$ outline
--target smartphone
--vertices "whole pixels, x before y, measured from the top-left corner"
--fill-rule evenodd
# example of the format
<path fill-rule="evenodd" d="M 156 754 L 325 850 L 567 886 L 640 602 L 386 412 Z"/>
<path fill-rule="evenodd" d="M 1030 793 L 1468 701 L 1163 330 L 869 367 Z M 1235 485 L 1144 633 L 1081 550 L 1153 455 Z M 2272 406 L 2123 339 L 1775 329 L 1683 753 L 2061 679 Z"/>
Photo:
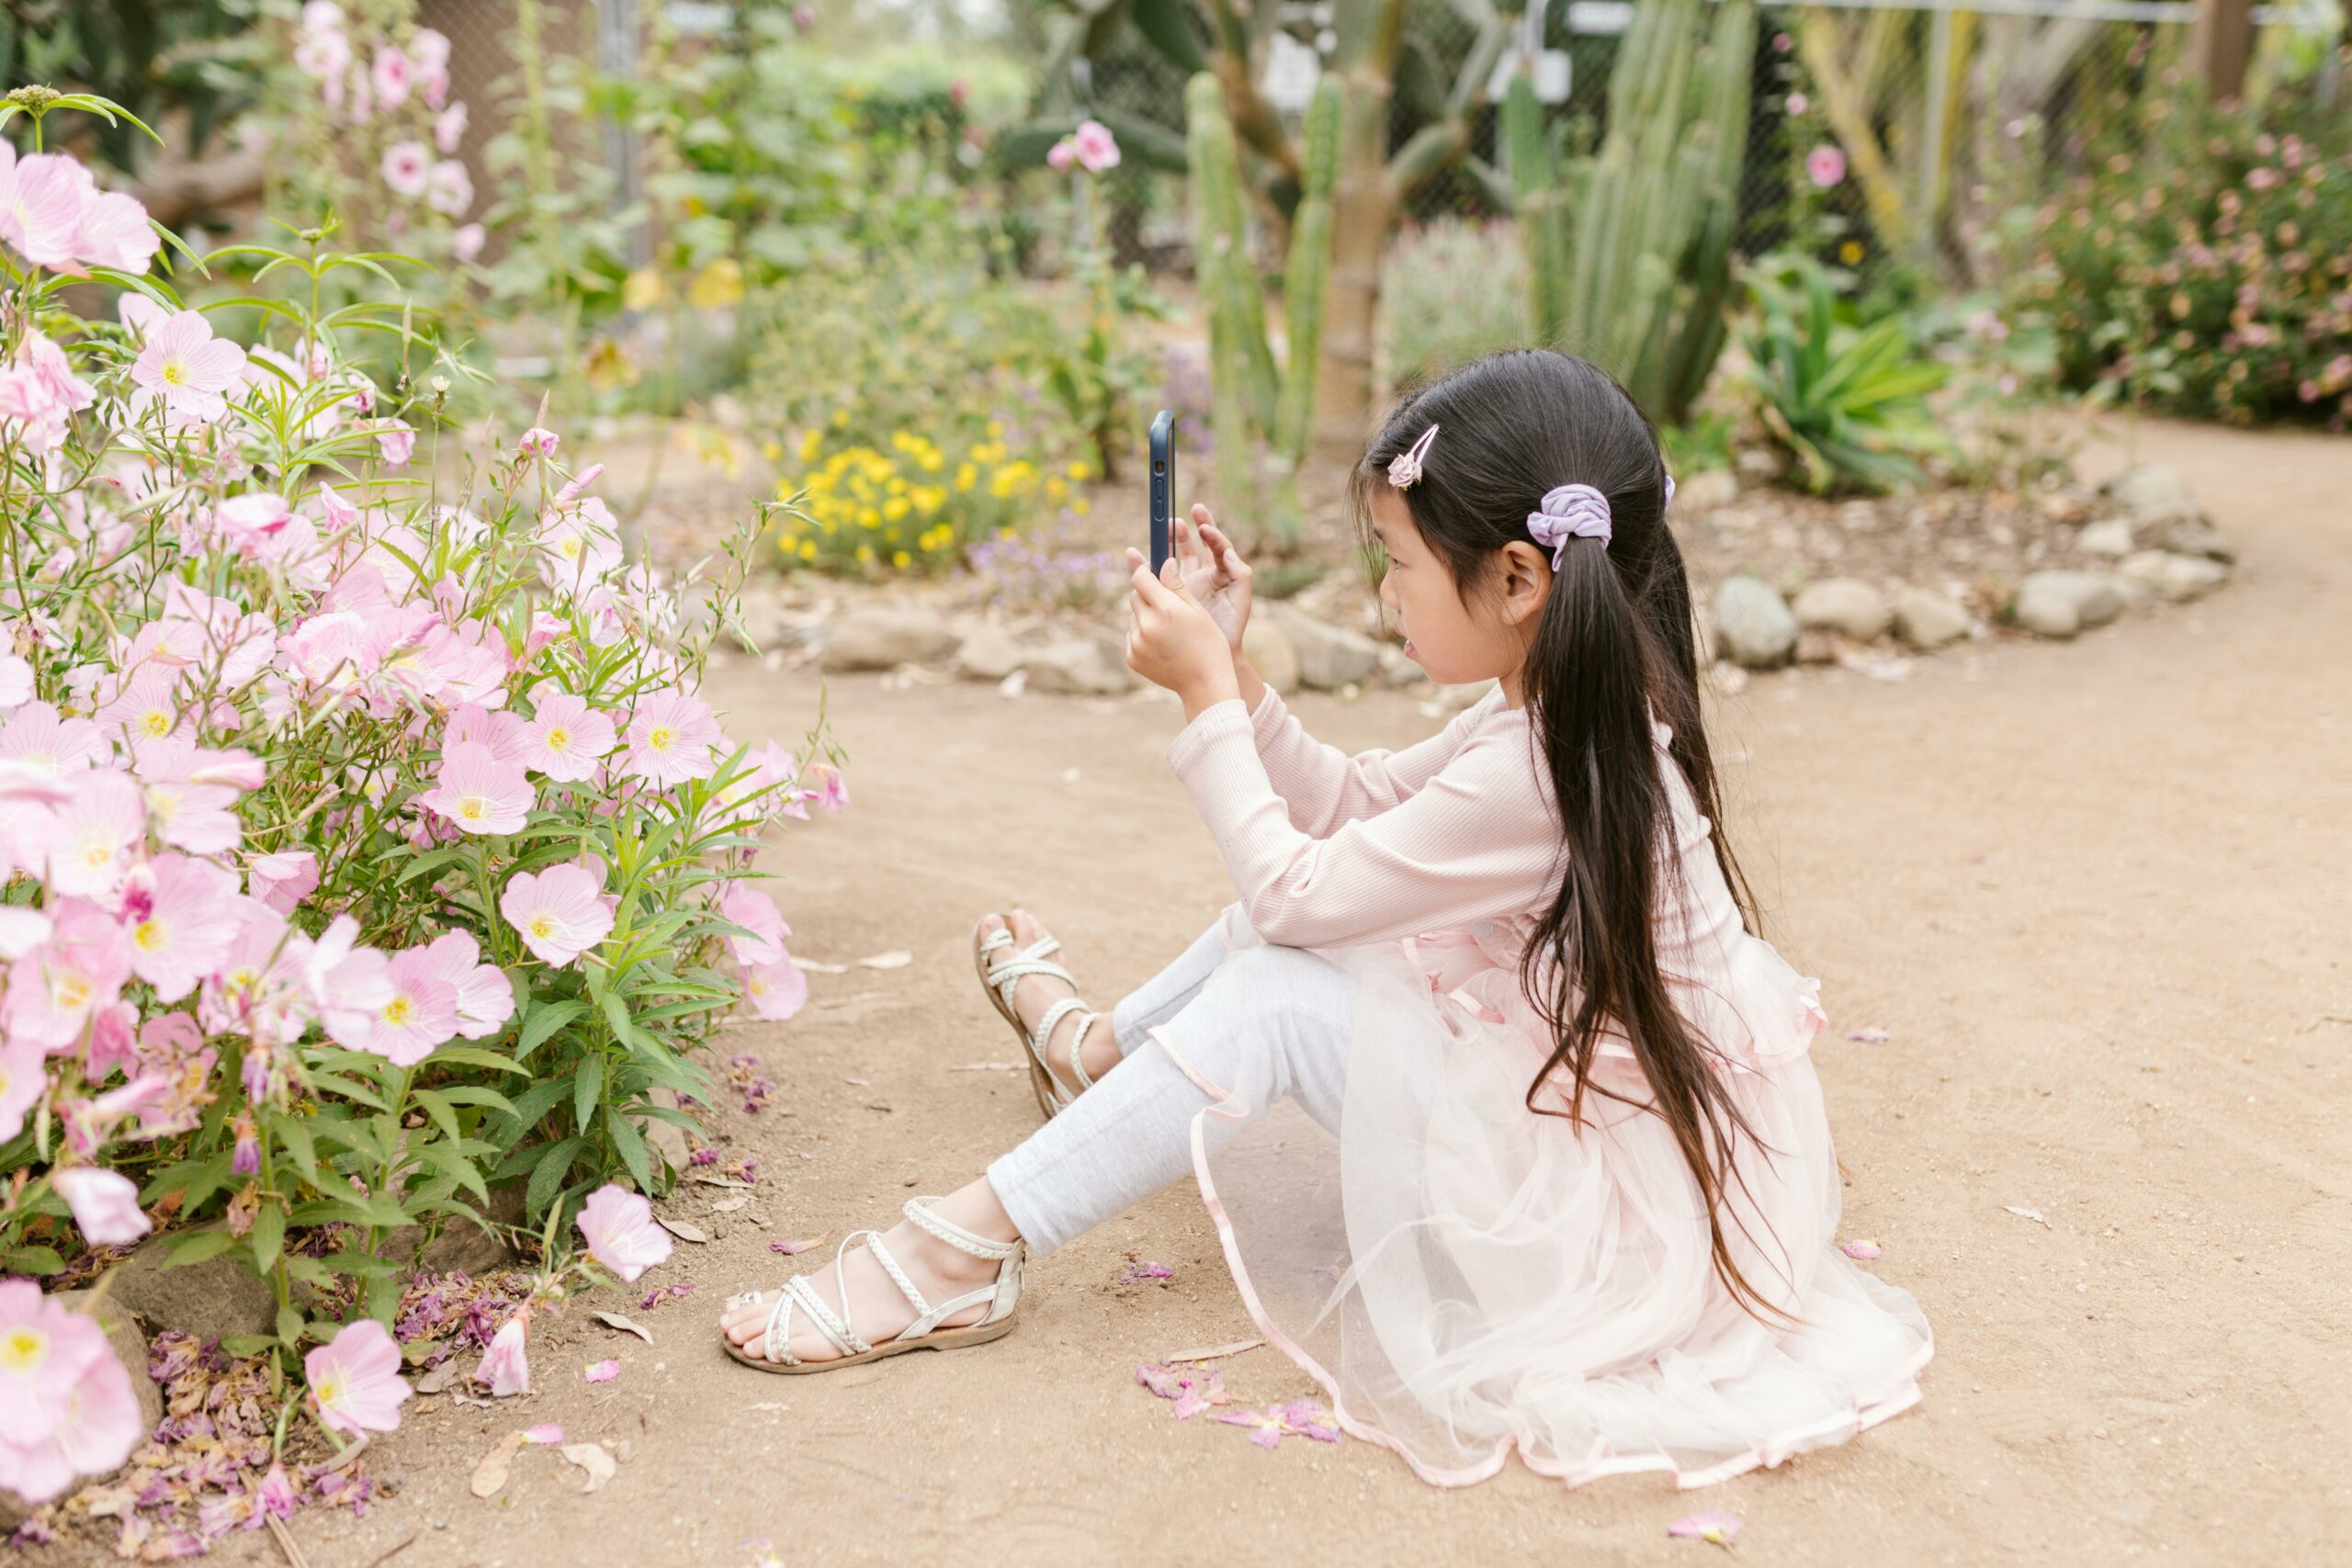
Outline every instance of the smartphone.
<path fill-rule="evenodd" d="M 1156 577 L 1170 555 L 1170 520 L 1175 512 L 1174 414 L 1165 408 L 1158 412 L 1149 428 L 1150 496 L 1149 538 L 1151 568 Z"/>

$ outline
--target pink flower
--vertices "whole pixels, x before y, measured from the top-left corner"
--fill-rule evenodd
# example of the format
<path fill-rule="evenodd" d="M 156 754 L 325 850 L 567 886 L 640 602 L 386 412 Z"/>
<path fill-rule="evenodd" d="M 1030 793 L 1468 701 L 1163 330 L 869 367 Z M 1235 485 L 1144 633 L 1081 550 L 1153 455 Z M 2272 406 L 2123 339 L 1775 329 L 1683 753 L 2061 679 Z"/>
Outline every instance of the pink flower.
<path fill-rule="evenodd" d="M 0 730 L 0 759 L 16 761 L 36 773 L 53 775 L 90 766 L 107 750 L 107 742 L 96 726 L 84 719 L 61 717 L 58 708 L 48 703 L 36 701 L 22 705 Z"/>
<path fill-rule="evenodd" d="M 68 156 L 35 153 L 19 159 L 11 146 L 0 151 L 0 236 L 30 263 L 59 271 L 74 267 L 85 210 L 96 196 L 95 182 L 84 167 Z"/>
<path fill-rule="evenodd" d="M 245 352 L 234 344 L 215 337 L 209 322 L 196 310 L 181 310 L 150 331 L 131 370 L 134 412 L 160 400 L 167 422 L 175 426 L 212 422 L 226 415 L 228 391 L 241 384 L 246 362 Z"/>
<path fill-rule="evenodd" d="M 1055 172 L 1067 172 L 1076 161 L 1076 149 L 1074 138 L 1065 137 L 1055 143 L 1046 152 L 1046 163 Z"/>
<path fill-rule="evenodd" d="M 469 113 L 467 106 L 461 102 L 451 105 L 441 112 L 434 121 L 433 132 L 436 147 L 444 155 L 452 155 L 458 152 L 468 126 Z"/>
<path fill-rule="evenodd" d="M 552 457 L 560 447 L 560 439 L 554 432 L 535 425 L 525 432 L 518 443 L 516 450 L 518 457 Z"/>
<path fill-rule="evenodd" d="M 53 450 L 63 443 L 69 415 L 94 403 L 96 393 L 74 374 L 72 364 L 62 349 L 40 333 L 28 327 L 12 362 L 0 368 L 0 420 L 21 424 L 28 441 L 43 450 Z"/>
<path fill-rule="evenodd" d="M 119 1467 L 145 1433 L 133 1386 L 96 1321 L 46 1300 L 29 1280 L 0 1281 L 0 1485 L 38 1505 L 62 1493 L 77 1475 L 101 1474 Z"/>
<path fill-rule="evenodd" d="M 423 195 L 426 188 L 432 164 L 432 155 L 423 142 L 405 139 L 387 148 L 380 161 L 379 171 L 386 185 L 398 196 L 413 199 Z"/>
<path fill-rule="evenodd" d="M 1121 153 L 1114 134 L 1099 121 L 1090 118 L 1080 124 L 1071 138 L 1077 161 L 1091 173 L 1099 174 L 1117 165 L 1121 160 Z"/>
<path fill-rule="evenodd" d="M 590 707 L 582 698 L 571 693 L 554 692 L 537 700 L 536 714 L 520 730 L 525 765 L 553 780 L 578 783 L 594 778 L 599 761 L 612 751 L 616 739 L 611 717 Z"/>
<path fill-rule="evenodd" d="M 1212 1418 L 1217 1422 L 1250 1427 L 1249 1440 L 1256 1445 L 1268 1450 L 1275 1449 L 1289 1428 L 1279 1413 L 1250 1410 L 1222 1412 Z"/>
<path fill-rule="evenodd" d="M 674 688 L 641 699 L 625 729 L 627 750 L 620 770 L 623 776 L 642 779 L 659 788 L 711 776 L 716 771 L 714 750 L 721 736 L 708 705 L 694 696 Z"/>
<path fill-rule="evenodd" d="M 49 854 L 51 885 L 59 893 L 93 897 L 109 897 L 118 890 L 133 860 L 145 849 L 146 812 L 142 795 L 127 774 L 111 770 L 95 771 L 78 782 L 73 797 L 55 809 Z"/>
<path fill-rule="evenodd" d="M 527 1302 L 497 1331 L 472 1379 L 488 1386 L 493 1398 L 529 1393 L 529 1372 L 526 1345 L 531 1309 Z"/>
<path fill-rule="evenodd" d="M 410 93 L 413 67 L 408 57 L 396 46 L 388 45 L 379 50 L 374 59 L 370 74 L 370 83 L 379 106 L 389 108 L 405 102 Z"/>
<path fill-rule="evenodd" d="M 416 796 L 420 803 L 467 833 L 512 833 L 526 826 L 534 793 L 520 764 L 498 761 L 487 746 L 474 741 L 459 741 L 445 752 L 433 788 Z"/>
<path fill-rule="evenodd" d="M 1840 1243 L 1840 1249 L 1847 1258 L 1858 1260 L 1872 1260 L 1883 1257 L 1883 1248 L 1872 1240 L 1861 1239 Z"/>
<path fill-rule="evenodd" d="M 452 158 L 434 164 L 428 178 L 427 201 L 434 210 L 452 218 L 463 216 L 472 207 L 475 194 L 469 173 L 462 163 Z"/>
<path fill-rule="evenodd" d="M 413 454 L 416 435 L 413 428 L 399 421 L 390 421 L 378 428 L 377 439 L 379 457 L 389 466 L 397 467 L 405 466 Z"/>
<path fill-rule="evenodd" d="M 1809 108 L 1809 100 L 1805 95 L 1801 92 L 1792 92 L 1787 96 L 1785 103 L 1785 112 L 1792 117 L 1803 116 Z"/>
<path fill-rule="evenodd" d="M 145 208 L 134 197 L 125 193 L 106 193 L 97 196 L 84 208 L 74 248 L 83 261 L 135 274 L 144 273 L 161 244 L 161 238 L 150 222 Z"/>
<path fill-rule="evenodd" d="M 39 1100 L 47 1085 L 40 1044 L 28 1039 L 10 1039 L 0 1043 L 0 1143 L 14 1138 L 22 1129 L 26 1113 Z"/>
<path fill-rule="evenodd" d="M 607 1182 L 589 1197 L 576 1220 L 592 1258 L 625 1282 L 634 1282 L 647 1269 L 667 1261 L 673 1248 L 671 1237 L 653 1222 L 647 1199 Z"/>
<path fill-rule="evenodd" d="M 1670 1538 L 1701 1540 L 1726 1547 L 1742 1529 L 1744 1522 L 1741 1517 L 1720 1509 L 1708 1509 L 1672 1522 L 1667 1529 Z"/>
<path fill-rule="evenodd" d="M 199 982 L 214 971 L 234 940 L 235 927 L 229 911 L 237 889 L 234 875 L 213 863 L 168 852 L 132 874 L 125 900 L 132 972 L 153 987 L 158 1001 L 175 1003 L 194 991 Z"/>
<path fill-rule="evenodd" d="M 453 930 L 435 941 L 428 949 L 436 976 L 452 988 L 456 999 L 457 1032 L 468 1039 L 483 1039 L 496 1032 L 514 1014 L 514 994 L 503 967 L 480 962 L 479 945 L 469 932 Z"/>
<path fill-rule="evenodd" d="M 588 949 L 602 942 L 613 928 L 617 899 L 602 894 L 603 880 L 576 864 L 559 864 L 537 874 L 519 873 L 510 878 L 500 898 L 500 910 L 535 956 L 555 967 L 566 967 Z"/>
<path fill-rule="evenodd" d="M 400 1375 L 401 1353 L 390 1333 L 374 1319 L 359 1319 L 343 1325 L 333 1340 L 310 1351 L 304 1359 L 304 1373 L 324 1426 L 351 1436 L 398 1429 L 401 1405 L 413 1391 Z"/>
<path fill-rule="evenodd" d="M 387 969 L 392 996 L 378 1009 L 364 1049 L 403 1067 L 416 1065 L 458 1033 L 459 1019 L 456 987 L 441 977 L 430 947 L 413 947 L 391 953 Z"/>
<path fill-rule="evenodd" d="M 1286 1434 L 1306 1437 L 1315 1440 L 1336 1443 L 1340 1440 L 1340 1431 L 1331 1413 L 1311 1401 L 1297 1401 L 1276 1407 L 1273 1413 L 1281 1418 Z"/>
<path fill-rule="evenodd" d="M 426 28 L 418 29 L 412 39 L 410 57 L 421 74 L 445 69 L 450 61 L 452 47 L 450 39 L 437 29 Z"/>
<path fill-rule="evenodd" d="M 815 780 L 817 787 L 805 792 L 805 798 L 830 811 L 838 812 L 848 804 L 849 797 L 844 782 L 838 769 L 823 762 L 811 762 L 807 771 L 808 775 Z"/>
<path fill-rule="evenodd" d="M 1847 161 L 1841 150 L 1834 144 L 1825 143 L 1815 147 L 1806 155 L 1805 165 L 1807 176 L 1817 187 L 1827 188 L 1838 184 L 1846 177 Z"/>
<path fill-rule="evenodd" d="M 454 259 L 462 264 L 470 263 L 478 257 L 486 243 L 486 230 L 482 224 L 476 222 L 463 225 L 453 231 L 451 238 L 451 249 Z"/>
<path fill-rule="evenodd" d="M 600 499 L 589 498 L 560 507 L 550 507 L 541 517 L 535 538 L 542 552 L 541 570 L 550 586 L 576 592 L 586 583 L 599 581 L 622 563 L 616 520 Z"/>
<path fill-rule="evenodd" d="M 620 1363 L 614 1359 L 606 1359 L 586 1365 L 584 1369 L 584 1381 L 590 1383 L 602 1383 L 616 1380 L 620 1373 Z"/>
<path fill-rule="evenodd" d="M 359 926 L 348 914 L 336 917 L 321 935 L 299 953 L 302 987 L 329 1036 L 346 1048 L 369 1050 L 378 1015 L 396 995 L 386 953 L 356 943 Z M 265 909 L 263 919 L 250 920 L 240 939 L 240 946 L 260 946 L 254 936 L 275 942 L 268 934 L 284 924 L 281 918 Z M 224 968 L 223 975 L 234 975 L 234 968 Z"/>
<path fill-rule="evenodd" d="M 730 885 L 718 905 L 718 916 L 750 931 L 750 936 L 730 935 L 728 940 L 737 960 L 749 967 L 763 967 L 776 964 L 786 956 L 783 938 L 790 933 L 775 901 L 767 895 L 738 883 Z"/>
<path fill-rule="evenodd" d="M 446 720 L 441 744 L 445 755 L 452 748 L 464 742 L 477 742 L 488 748 L 494 761 L 502 765 L 526 766 L 526 721 L 520 715 L 502 710 L 492 711 L 470 703 L 455 706 Z"/>
<path fill-rule="evenodd" d="M 280 914 L 288 913 L 319 886 L 320 875 L 316 856 L 309 850 L 296 850 L 255 857 L 247 866 L 249 893 Z"/>
<path fill-rule="evenodd" d="M 794 1016 L 805 1003 L 808 990 L 806 975 L 786 956 L 769 965 L 745 968 L 743 978 L 745 994 L 759 1017 L 771 1021 L 785 1021 Z"/>
<path fill-rule="evenodd" d="M 85 1240 L 94 1247 L 127 1245 L 146 1235 L 152 1226 L 137 1202 L 137 1187 L 119 1173 L 89 1166 L 76 1166 L 54 1171 L 51 1179 L 56 1190 L 64 1197 Z"/>

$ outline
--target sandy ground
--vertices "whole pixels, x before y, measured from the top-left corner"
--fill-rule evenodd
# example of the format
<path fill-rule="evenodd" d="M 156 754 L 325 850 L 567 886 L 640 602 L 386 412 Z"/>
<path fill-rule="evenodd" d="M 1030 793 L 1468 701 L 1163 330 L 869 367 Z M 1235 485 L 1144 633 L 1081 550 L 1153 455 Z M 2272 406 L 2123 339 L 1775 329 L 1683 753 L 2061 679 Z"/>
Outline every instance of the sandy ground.
<path fill-rule="evenodd" d="M 1746 1516 L 1736 1555 L 1752 1563 L 2342 1562 L 2352 1517 L 2347 1242 L 2352 803 L 2352 442 L 2161 429 L 2141 439 L 2188 472 L 2247 558 L 2236 584 L 2202 605 L 2132 620 L 2067 648 L 2000 641 L 1886 685 L 1833 671 L 1763 679 L 1717 705 L 1735 829 L 1782 951 L 1823 980 L 1834 1024 L 1817 1052 L 1849 1181 L 1844 1234 L 1883 1243 L 1878 1272 L 1917 1292 L 1939 1335 L 1923 1405 L 1850 1444 L 1694 1495 L 1634 1477 L 1570 1492 L 1515 1467 L 1477 1488 L 1442 1493 L 1369 1444 L 1250 1446 L 1234 1427 L 1175 1420 L 1131 1378 L 1138 1361 L 1250 1332 L 1189 1181 L 1033 1267 L 1018 1330 L 995 1345 L 806 1378 L 762 1378 L 722 1359 L 710 1334 L 718 1297 L 793 1271 L 765 1243 L 888 1220 L 910 1189 L 946 1191 L 1032 1128 L 1036 1112 L 1018 1074 L 948 1070 L 1015 1054 L 967 967 L 967 929 L 984 909 L 1022 902 L 1055 926 L 1090 997 L 1105 1006 L 1178 952 L 1230 895 L 1219 861 L 1162 759 L 1181 716 L 1159 703 L 997 698 L 987 687 L 833 682 L 835 729 L 850 751 L 853 809 L 797 829 L 771 857 L 798 952 L 835 962 L 906 947 L 910 967 L 814 976 L 814 1001 L 789 1025 L 742 1032 L 780 1086 L 775 1109 L 721 1119 L 728 1152 L 763 1160 L 753 1201 L 728 1215 L 698 1187 L 670 1206 L 715 1233 L 665 1270 L 700 1293 L 639 1315 L 659 1341 L 649 1348 L 573 1315 L 534 1337 L 539 1393 L 492 1412 L 427 1398 L 370 1464 L 401 1490 L 365 1518 L 303 1517 L 293 1534 L 319 1568 L 444 1564 L 959 1562 L 1708 1562 L 1712 1547 L 1666 1539 L 1668 1521 L 1704 1506 Z M 616 1480 L 592 1497 L 550 1450 L 526 1450 L 497 1503 L 467 1495 L 471 1464 L 503 1432 L 537 1420 L 628 1444 Z M 738 662 L 717 677 L 736 735 L 799 735 L 820 694 Z M 1308 727 L 1343 747 L 1407 743 L 1435 728 L 1400 696 L 1300 701 Z M 1306 1379 L 1263 1348 L 1227 1364 L 1245 1401 L 1306 1395 Z M 1130 1254 L 1171 1266 L 1166 1284 L 1117 1286 Z M 619 1381 L 585 1387 L 582 1361 L 618 1356 Z M 244 1537 L 223 1558 L 276 1561 L 265 1540 Z"/>

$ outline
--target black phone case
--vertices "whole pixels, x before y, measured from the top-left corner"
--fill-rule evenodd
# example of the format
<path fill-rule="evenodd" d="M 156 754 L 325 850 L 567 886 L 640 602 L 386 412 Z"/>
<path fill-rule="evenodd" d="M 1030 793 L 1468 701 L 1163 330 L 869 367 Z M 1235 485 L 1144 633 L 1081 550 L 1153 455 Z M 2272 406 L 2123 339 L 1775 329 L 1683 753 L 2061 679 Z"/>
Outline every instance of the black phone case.
<path fill-rule="evenodd" d="M 1175 484 L 1174 417 L 1171 411 L 1159 410 L 1149 429 L 1150 493 L 1149 539 L 1151 570 L 1157 577 L 1170 554 L 1170 521 L 1174 508 Z"/>

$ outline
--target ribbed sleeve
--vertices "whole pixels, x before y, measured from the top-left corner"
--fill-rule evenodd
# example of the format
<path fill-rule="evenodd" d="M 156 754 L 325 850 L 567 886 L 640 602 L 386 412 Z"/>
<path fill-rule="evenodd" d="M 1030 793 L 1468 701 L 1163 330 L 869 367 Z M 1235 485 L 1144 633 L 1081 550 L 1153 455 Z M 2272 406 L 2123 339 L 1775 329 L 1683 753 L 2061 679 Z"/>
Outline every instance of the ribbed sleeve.
<path fill-rule="evenodd" d="M 1548 899 L 1562 840 L 1531 756 L 1523 716 L 1494 701 L 1479 706 L 1472 722 L 1448 732 L 1451 753 L 1430 761 L 1427 779 L 1394 804 L 1342 822 L 1320 839 L 1302 829 L 1274 784 L 1258 744 L 1271 694 L 1255 719 L 1238 698 L 1204 709 L 1171 741 L 1168 758 L 1221 851 L 1250 924 L 1269 942 L 1299 947 L 1338 947 L 1399 938 L 1523 914 Z M 1391 760 L 1348 774 L 1330 799 L 1373 798 L 1371 780 L 1393 778 Z M 1405 754 L 1421 768 L 1425 743 Z M 1364 761 L 1330 753 L 1345 769 Z"/>
<path fill-rule="evenodd" d="M 1312 837 L 1324 838 L 1342 823 L 1385 811 L 1419 791 L 1460 746 L 1463 735 L 1500 699 L 1494 695 L 1459 715 L 1437 734 L 1401 751 L 1374 750 L 1351 756 L 1309 736 L 1273 688 L 1270 687 L 1250 716 L 1255 745 L 1275 793 L 1284 801 L 1292 825 Z"/>

